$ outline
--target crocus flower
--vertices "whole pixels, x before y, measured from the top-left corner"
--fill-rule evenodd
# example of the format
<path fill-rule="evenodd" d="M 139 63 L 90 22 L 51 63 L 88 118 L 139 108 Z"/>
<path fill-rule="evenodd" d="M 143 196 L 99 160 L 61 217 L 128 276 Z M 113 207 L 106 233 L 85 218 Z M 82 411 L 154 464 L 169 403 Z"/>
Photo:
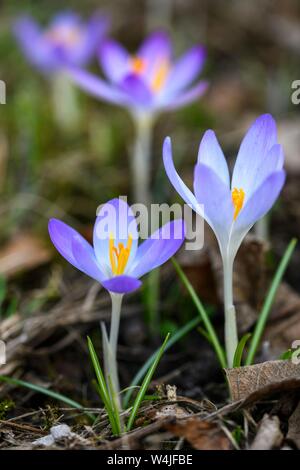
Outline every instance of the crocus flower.
<path fill-rule="evenodd" d="M 163 154 L 165 168 L 171 182 L 182 198 L 204 217 L 213 230 L 217 238 L 223 257 L 234 258 L 237 251 L 243 239 L 255 222 L 266 214 L 276 201 L 285 181 L 285 172 L 283 168 L 284 157 L 282 148 L 277 141 L 277 133 L 275 121 L 270 115 L 266 114 L 259 117 L 249 129 L 241 144 L 233 171 L 231 182 L 226 160 L 214 132 L 210 130 L 206 131 L 201 141 L 198 154 L 198 159 L 194 172 L 194 195 L 184 183 L 176 172 L 172 158 L 171 139 L 167 137 L 164 143 Z"/>
<path fill-rule="evenodd" d="M 108 102 L 126 107 L 135 112 L 154 113 L 167 109 L 179 108 L 195 100 L 203 94 L 207 86 L 205 81 L 194 82 L 201 71 L 205 60 L 205 49 L 201 46 L 195 46 L 175 62 L 172 56 L 172 49 L 169 36 L 163 32 L 154 32 L 142 44 L 136 53 L 132 55 L 119 43 L 111 39 L 104 41 L 100 48 L 99 59 L 104 73 L 105 79 L 93 75 L 86 71 L 76 69 L 71 71 L 71 75 L 74 81 L 85 90 L 95 96 Z"/>
<path fill-rule="evenodd" d="M 138 246 L 138 234 L 136 221 L 132 211 L 125 201 L 121 199 L 113 199 L 102 206 L 94 224 L 93 247 L 75 230 L 58 219 L 51 219 L 49 223 L 49 232 L 51 240 L 61 255 L 75 267 L 99 282 L 110 292 L 118 294 L 124 294 L 135 290 L 141 286 L 140 277 L 164 263 L 179 249 L 183 242 L 185 234 L 184 220 L 178 219 L 166 224 Z"/>
<path fill-rule="evenodd" d="M 15 22 L 14 27 L 14 33 L 25 55 L 30 62 L 45 73 L 54 72 L 66 66 L 85 66 L 95 53 L 106 32 L 108 24 L 106 18 L 98 14 L 94 15 L 87 23 L 83 22 L 78 15 L 72 12 L 64 12 L 55 16 L 48 27 L 43 29 L 29 16 L 22 17 Z"/>
<path fill-rule="evenodd" d="M 234 258 L 243 239 L 256 221 L 265 215 L 270 209 L 278 197 L 285 180 L 285 172 L 283 168 L 284 159 L 282 147 L 277 143 L 277 133 L 275 121 L 270 115 L 266 114 L 259 117 L 249 129 L 241 144 L 231 178 L 225 157 L 213 131 L 208 129 L 205 133 L 199 146 L 198 159 L 194 172 L 194 193 L 188 188 L 177 173 L 173 162 L 170 137 L 164 141 L 163 155 L 165 168 L 171 182 L 182 198 L 202 216 L 212 228 L 218 241 L 223 261 L 224 284 L 225 338 L 228 366 L 232 366 L 238 340 L 233 296 L 232 275 Z"/>

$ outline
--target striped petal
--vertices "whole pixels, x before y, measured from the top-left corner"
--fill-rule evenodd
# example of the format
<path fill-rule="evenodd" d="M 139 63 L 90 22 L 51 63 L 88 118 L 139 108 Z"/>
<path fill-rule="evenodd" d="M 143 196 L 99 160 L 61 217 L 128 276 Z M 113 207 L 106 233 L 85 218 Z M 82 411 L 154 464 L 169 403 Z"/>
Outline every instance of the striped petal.
<path fill-rule="evenodd" d="M 244 190 L 247 200 L 255 189 L 255 184 L 256 178 L 263 161 L 272 147 L 277 143 L 277 135 L 276 124 L 271 115 L 265 114 L 256 119 L 246 134 L 241 144 L 236 161 L 233 173 L 232 182 L 232 188 L 241 188 Z"/>
<path fill-rule="evenodd" d="M 198 163 L 203 164 L 212 169 L 219 177 L 228 188 L 230 185 L 230 179 L 228 167 L 225 157 L 221 148 L 217 140 L 215 133 L 211 130 L 207 130 L 204 135 L 202 139 L 199 147 L 198 156 Z"/>

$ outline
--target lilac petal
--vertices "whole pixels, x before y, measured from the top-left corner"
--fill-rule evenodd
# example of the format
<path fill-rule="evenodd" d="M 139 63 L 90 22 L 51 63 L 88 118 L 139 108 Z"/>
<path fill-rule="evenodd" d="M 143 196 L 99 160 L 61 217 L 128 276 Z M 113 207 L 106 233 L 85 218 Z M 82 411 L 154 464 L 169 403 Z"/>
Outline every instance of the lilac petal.
<path fill-rule="evenodd" d="M 29 17 L 23 16 L 15 21 L 13 27 L 13 31 L 16 37 L 20 43 L 26 50 L 33 46 L 32 40 L 36 41 L 42 33 L 38 24 Z"/>
<path fill-rule="evenodd" d="M 99 58 L 104 72 L 108 79 L 114 82 L 119 82 L 129 71 L 130 60 L 130 56 L 128 52 L 117 42 L 113 40 L 109 39 L 104 42 L 101 47 L 99 53 Z"/>
<path fill-rule="evenodd" d="M 13 31 L 15 36 L 22 50 L 28 61 L 29 61 L 35 66 L 45 71 L 51 71 L 57 67 L 57 59 L 53 55 L 53 50 L 49 48 L 45 40 L 43 40 L 42 34 L 43 34 L 36 22 L 35 22 L 29 17 L 20 17 L 14 24 Z"/>
<path fill-rule="evenodd" d="M 158 60 L 165 59 L 169 60 L 171 55 L 171 43 L 169 35 L 163 31 L 157 31 L 148 36 L 142 44 L 137 54 L 137 56 L 145 60 L 146 64 L 153 63 Z"/>
<path fill-rule="evenodd" d="M 169 136 L 164 140 L 163 149 L 163 159 L 166 172 L 169 179 L 175 189 L 185 202 L 187 202 L 195 211 L 200 213 L 200 215 L 204 215 L 199 211 L 198 203 L 194 195 L 191 190 L 187 187 L 178 174 L 175 168 L 172 155 L 172 151 L 171 140 Z"/>
<path fill-rule="evenodd" d="M 180 108 L 195 101 L 204 94 L 208 86 L 208 82 L 202 81 L 193 87 L 185 91 L 182 91 L 178 96 L 170 97 L 164 95 L 161 100 L 160 106 L 165 109 L 172 110 Z"/>
<path fill-rule="evenodd" d="M 128 74 L 122 81 L 119 85 L 121 90 L 125 93 L 128 94 L 132 103 L 138 106 L 150 106 L 153 100 L 153 95 L 146 83 L 138 76 L 133 74 Z"/>
<path fill-rule="evenodd" d="M 52 242 L 60 254 L 72 265 L 86 274 L 90 276 L 90 271 L 85 269 L 86 267 L 79 263 L 74 254 L 72 246 L 74 240 L 76 239 L 78 244 L 80 243 L 85 254 L 86 258 L 94 259 L 94 251 L 91 245 L 75 230 L 63 222 L 57 219 L 50 219 L 48 226 L 49 234 Z"/>
<path fill-rule="evenodd" d="M 142 285 L 141 281 L 133 277 L 125 275 L 119 275 L 121 276 L 116 276 L 106 280 L 102 282 L 103 287 L 107 289 L 108 291 L 120 294 L 123 294 L 135 291 L 137 289 Z"/>
<path fill-rule="evenodd" d="M 87 275 L 101 283 L 106 277 L 100 268 L 95 257 L 94 250 L 90 250 L 90 246 L 81 236 L 75 235 L 72 239 L 72 250 L 73 256 L 80 270 L 87 274 Z"/>
<path fill-rule="evenodd" d="M 130 270 L 130 266 L 134 259 L 136 254 L 138 241 L 138 234 L 136 220 L 134 215 L 131 209 L 125 201 L 121 199 L 116 198 L 109 201 L 101 207 L 95 222 L 93 238 L 94 249 L 97 261 L 103 271 L 110 277 L 112 273 L 110 258 L 109 254 L 110 252 L 109 247 L 110 237 L 112 235 L 116 248 L 120 242 L 126 247 L 128 243 L 129 235 L 132 237 L 132 243 L 129 258 L 124 272 L 126 273 Z"/>
<path fill-rule="evenodd" d="M 264 181 L 268 176 L 277 171 L 282 170 L 284 161 L 284 156 L 282 146 L 279 144 L 275 144 L 269 151 L 265 157 L 262 161 L 260 167 L 257 168 L 257 172 L 254 176 L 254 186 L 253 191 L 259 187 Z"/>
<path fill-rule="evenodd" d="M 203 164 L 198 164 L 195 166 L 194 179 L 194 189 L 197 200 L 199 204 L 203 204 L 204 208 L 204 218 L 213 230 L 219 242 L 221 250 L 225 248 L 228 242 L 230 230 L 233 220 L 234 211 L 230 189 L 211 168 Z"/>
<path fill-rule="evenodd" d="M 285 172 L 282 170 L 273 173 L 256 189 L 240 212 L 233 226 L 233 229 L 230 241 L 230 249 L 229 249 L 231 257 L 234 258 L 238 249 L 244 238 L 256 221 L 265 215 L 272 207 L 279 195 L 285 180 Z"/>
<path fill-rule="evenodd" d="M 206 55 L 206 51 L 204 47 L 200 46 L 195 46 L 183 55 L 175 64 L 170 72 L 166 86 L 168 94 L 172 94 L 177 92 L 185 88 L 193 82 L 196 78 L 200 72 L 203 66 L 205 59 Z"/>
<path fill-rule="evenodd" d="M 96 76 L 84 70 L 76 68 L 69 68 L 68 73 L 71 79 L 79 86 L 84 90 L 90 94 L 96 97 L 117 105 L 127 105 L 130 101 L 124 92 L 121 91 L 117 88 L 108 84 Z"/>
<path fill-rule="evenodd" d="M 91 18 L 84 28 L 84 32 L 82 40 L 79 44 L 74 47 L 70 52 L 70 61 L 73 65 L 82 66 L 88 63 L 91 58 L 95 54 L 109 27 L 109 23 L 108 18 L 103 15 L 95 14 Z"/>
<path fill-rule="evenodd" d="M 285 170 L 281 170 L 270 174 L 251 196 L 240 212 L 235 223 L 234 230 L 242 230 L 248 226 L 252 226 L 255 222 L 266 214 L 271 208 L 281 192 L 285 179 Z"/>
<path fill-rule="evenodd" d="M 204 135 L 200 143 L 198 154 L 198 163 L 203 164 L 211 168 L 228 187 L 230 186 L 230 179 L 228 167 L 225 157 L 216 137 L 215 133 L 211 130 L 207 130 Z"/>
<path fill-rule="evenodd" d="M 255 179 L 263 161 L 272 146 L 277 143 L 277 135 L 276 124 L 271 115 L 265 114 L 256 119 L 246 134 L 241 144 L 238 154 L 233 173 L 232 182 L 232 188 L 241 188 L 244 190 L 246 197 L 246 201 L 250 197 L 255 187 Z"/>
<path fill-rule="evenodd" d="M 132 267 L 131 274 L 135 277 L 139 278 L 148 272 L 163 264 L 175 254 L 184 242 L 185 234 L 185 223 L 181 218 L 168 223 L 158 230 L 148 239 L 139 246 L 134 264 Z"/>

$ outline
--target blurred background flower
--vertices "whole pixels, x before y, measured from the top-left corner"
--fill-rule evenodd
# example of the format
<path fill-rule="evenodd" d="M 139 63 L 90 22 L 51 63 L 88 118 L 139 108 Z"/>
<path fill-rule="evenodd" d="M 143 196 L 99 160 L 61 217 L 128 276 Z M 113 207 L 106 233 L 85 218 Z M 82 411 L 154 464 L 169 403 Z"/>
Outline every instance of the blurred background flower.
<path fill-rule="evenodd" d="M 131 54 L 119 43 L 111 39 L 104 42 L 100 48 L 99 58 L 102 69 L 106 77 L 106 81 L 90 73 L 79 70 L 74 70 L 70 73 L 74 81 L 85 90 L 96 97 L 112 103 L 127 107 L 137 119 L 143 119 L 144 115 L 154 115 L 165 110 L 175 109 L 186 105 L 194 101 L 203 94 L 207 86 L 206 81 L 201 81 L 194 85 L 192 84 L 199 76 L 204 64 L 206 53 L 203 46 L 195 46 L 178 59 L 174 61 L 171 41 L 167 33 L 162 31 L 153 33 L 145 39 L 135 54 Z"/>
<path fill-rule="evenodd" d="M 84 66 L 92 59 L 100 45 L 100 43 L 107 31 L 108 27 L 108 19 L 98 14 L 93 15 L 89 21 L 85 22 L 74 12 L 67 11 L 56 14 L 47 27 L 43 28 L 29 16 L 25 16 L 18 19 L 14 24 L 13 30 L 21 48 L 29 62 L 45 73 L 50 73 L 59 70 L 63 67 L 72 65 L 75 66 Z"/>

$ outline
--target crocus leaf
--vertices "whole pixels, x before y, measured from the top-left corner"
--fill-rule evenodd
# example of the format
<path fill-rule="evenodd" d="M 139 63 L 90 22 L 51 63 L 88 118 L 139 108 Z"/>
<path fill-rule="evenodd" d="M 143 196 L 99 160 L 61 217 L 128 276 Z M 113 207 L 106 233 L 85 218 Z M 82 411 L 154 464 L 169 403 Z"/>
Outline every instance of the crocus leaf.
<path fill-rule="evenodd" d="M 287 248 L 283 256 L 273 279 L 269 290 L 264 303 L 256 324 L 250 345 L 248 354 L 244 365 L 250 365 L 252 364 L 257 350 L 262 336 L 265 328 L 266 322 L 269 316 L 275 297 L 278 288 L 288 265 L 297 243 L 297 239 L 292 239 Z"/>
<path fill-rule="evenodd" d="M 134 390 L 136 389 L 138 384 L 139 384 L 149 368 L 153 363 L 159 350 L 157 350 L 151 355 L 134 377 L 129 387 L 125 388 L 126 393 L 124 397 L 123 404 L 124 408 L 128 407 L 129 402 Z M 170 348 L 192 330 L 201 322 L 201 318 L 198 316 L 191 320 L 177 331 L 168 341 L 166 345 L 165 350 L 166 351 Z"/>
<path fill-rule="evenodd" d="M 135 399 L 129 419 L 127 425 L 127 429 L 129 432 L 132 427 L 137 413 L 139 408 L 148 388 L 154 373 L 163 354 L 170 335 L 169 332 L 165 339 L 156 356 L 155 360 L 149 369 L 144 379 L 140 389 Z"/>
<path fill-rule="evenodd" d="M 244 349 L 247 342 L 251 336 L 251 333 L 246 333 L 240 340 L 236 349 L 233 361 L 233 367 L 240 367 L 241 365 L 242 358 Z"/>
<path fill-rule="evenodd" d="M 21 386 L 36 392 L 41 393 L 64 403 L 74 408 L 81 410 L 85 410 L 84 406 L 62 394 L 53 391 L 44 387 L 22 380 L 1 375 L 0 376 L 0 381 L 10 384 L 10 385 Z M 95 417 L 89 413 L 86 413 L 90 418 L 95 419 Z"/>
<path fill-rule="evenodd" d="M 217 336 L 214 328 L 202 304 L 193 287 L 175 259 L 173 257 L 172 260 L 173 264 L 180 278 L 187 289 L 194 303 L 203 322 L 206 329 L 208 335 L 216 353 L 218 359 L 222 368 L 226 368 L 226 360 L 224 351 L 221 345 Z"/>
<path fill-rule="evenodd" d="M 112 406 L 110 395 L 105 382 L 104 375 L 101 368 L 98 357 L 92 342 L 90 338 L 87 338 L 89 351 L 91 359 L 94 369 L 98 384 L 98 390 L 103 403 L 108 415 L 109 421 L 110 422 L 113 434 L 117 436 L 120 434 L 120 429 L 118 426 L 118 421 L 115 415 L 113 405 Z"/>

